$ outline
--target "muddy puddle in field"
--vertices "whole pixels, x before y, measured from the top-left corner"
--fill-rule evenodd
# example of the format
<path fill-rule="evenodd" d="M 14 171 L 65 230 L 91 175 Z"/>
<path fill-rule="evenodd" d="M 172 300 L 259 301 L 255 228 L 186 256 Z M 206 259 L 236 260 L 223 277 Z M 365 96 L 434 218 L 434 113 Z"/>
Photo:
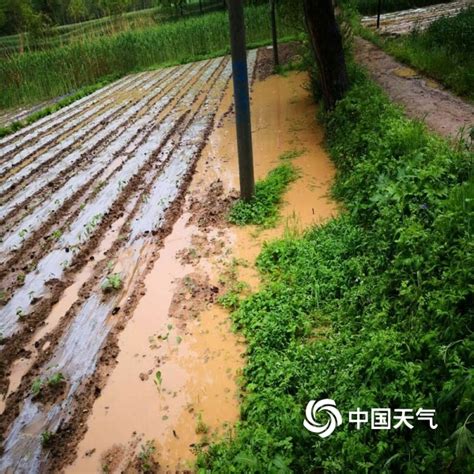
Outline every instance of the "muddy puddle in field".
<path fill-rule="evenodd" d="M 328 193 L 334 170 L 323 148 L 323 133 L 316 121 L 316 110 L 306 86 L 308 77 L 302 73 L 290 73 L 287 77 L 271 76 L 253 85 L 252 108 L 255 173 L 258 180 L 281 163 L 279 156 L 286 152 L 294 152 L 292 162 L 300 171 L 300 178 L 290 186 L 281 210 L 282 217 L 275 228 L 263 230 L 253 227 L 239 228 L 227 225 L 223 216 L 235 198 L 238 181 L 233 114 L 226 114 L 232 98 L 228 87 L 215 121 L 220 124 L 210 135 L 189 188 L 183 212 L 174 225 L 143 284 L 142 295 L 124 330 L 119 334 L 116 364 L 94 405 L 87 421 L 87 432 L 79 444 L 76 460 L 65 471 L 80 473 L 129 471 L 141 449 L 156 448 L 153 457 L 159 464 L 159 472 L 192 470 L 195 447 L 204 447 L 234 425 L 239 415 L 239 396 L 238 379 L 245 362 L 245 341 L 231 330 L 229 312 L 221 307 L 217 300 L 238 280 L 249 284 L 247 292 L 257 289 L 259 280 L 253 267 L 255 259 L 265 241 L 282 235 L 289 230 L 297 232 L 311 224 L 323 221 L 338 212 L 335 204 L 330 201 Z"/>

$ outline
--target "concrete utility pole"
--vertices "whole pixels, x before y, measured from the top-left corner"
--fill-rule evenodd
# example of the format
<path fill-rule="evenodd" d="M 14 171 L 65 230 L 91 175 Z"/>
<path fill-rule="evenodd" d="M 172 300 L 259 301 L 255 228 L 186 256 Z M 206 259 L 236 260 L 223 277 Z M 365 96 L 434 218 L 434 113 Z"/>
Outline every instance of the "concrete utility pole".
<path fill-rule="evenodd" d="M 270 0 L 270 10 L 271 18 L 272 34 L 273 52 L 274 62 L 274 66 L 276 69 L 279 65 L 278 43 L 277 38 L 276 14 L 276 0 Z"/>
<path fill-rule="evenodd" d="M 231 49 L 236 123 L 241 198 L 246 201 L 250 200 L 254 194 L 255 188 L 254 179 L 253 158 L 250 109 L 246 47 L 245 40 L 245 28 L 244 19 L 243 0 L 228 0 L 228 6 L 230 26 Z"/>

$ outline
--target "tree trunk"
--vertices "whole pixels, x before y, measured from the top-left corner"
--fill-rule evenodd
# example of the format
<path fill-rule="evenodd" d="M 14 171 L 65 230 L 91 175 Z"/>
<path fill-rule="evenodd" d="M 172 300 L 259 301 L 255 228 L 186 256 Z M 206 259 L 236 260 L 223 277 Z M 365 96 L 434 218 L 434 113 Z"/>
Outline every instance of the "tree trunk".
<path fill-rule="evenodd" d="M 335 18 L 332 0 L 304 0 L 305 19 L 309 34 L 312 47 L 317 63 L 319 75 L 325 107 L 330 110 L 334 108 L 336 102 L 344 96 L 348 88 L 348 80 L 341 35 Z"/>

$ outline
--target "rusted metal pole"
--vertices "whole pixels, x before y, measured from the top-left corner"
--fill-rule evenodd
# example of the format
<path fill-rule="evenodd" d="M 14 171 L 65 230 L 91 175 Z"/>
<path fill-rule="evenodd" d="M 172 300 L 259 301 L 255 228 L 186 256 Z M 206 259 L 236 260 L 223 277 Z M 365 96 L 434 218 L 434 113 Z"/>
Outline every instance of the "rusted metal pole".
<path fill-rule="evenodd" d="M 276 0 L 270 0 L 270 8 L 271 20 L 272 34 L 273 54 L 274 62 L 274 66 L 276 69 L 279 65 L 278 43 L 277 38 L 276 12 Z"/>
<path fill-rule="evenodd" d="M 228 9 L 229 13 L 231 48 L 235 110 L 237 142 L 238 148 L 239 170 L 240 186 L 241 198 L 246 201 L 250 200 L 254 194 L 255 188 L 254 179 L 251 125 L 250 107 L 247 64 L 247 54 L 245 40 L 245 32 L 243 0 L 228 0 Z"/>

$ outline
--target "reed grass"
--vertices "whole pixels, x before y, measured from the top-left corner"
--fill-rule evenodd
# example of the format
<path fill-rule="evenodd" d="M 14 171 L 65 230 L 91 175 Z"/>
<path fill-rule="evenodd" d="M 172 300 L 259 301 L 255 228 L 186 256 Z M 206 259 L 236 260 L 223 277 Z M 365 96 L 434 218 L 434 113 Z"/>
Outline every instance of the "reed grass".
<path fill-rule="evenodd" d="M 0 108 L 7 108 L 43 100 L 62 95 L 98 81 L 107 75 L 123 75 L 130 72 L 171 63 L 180 63 L 227 52 L 229 48 L 229 30 L 227 12 L 216 12 L 205 15 L 168 23 L 158 26 L 120 33 L 111 37 L 96 38 L 45 51 L 21 54 L 0 62 Z M 268 6 L 247 7 L 245 14 L 248 44 L 262 44 L 272 38 Z M 294 37 L 300 33 L 303 23 L 301 15 L 283 3 L 280 7 L 278 27 L 280 37 Z"/>

